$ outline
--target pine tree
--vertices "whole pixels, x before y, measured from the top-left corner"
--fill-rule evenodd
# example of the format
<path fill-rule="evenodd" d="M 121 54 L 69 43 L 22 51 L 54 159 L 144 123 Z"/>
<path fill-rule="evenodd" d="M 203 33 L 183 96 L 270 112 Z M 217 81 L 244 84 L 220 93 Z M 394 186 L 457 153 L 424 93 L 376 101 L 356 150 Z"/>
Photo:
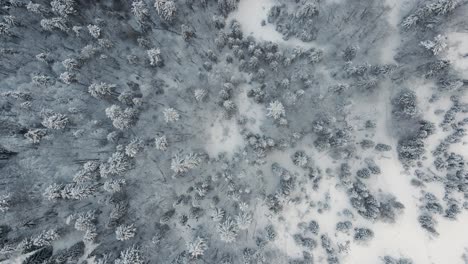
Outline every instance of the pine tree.
<path fill-rule="evenodd" d="M 128 240 L 134 237 L 136 233 L 136 227 L 132 224 L 128 225 L 121 225 L 117 227 L 115 232 L 116 234 L 116 239 L 120 241 L 123 241 Z"/>
<path fill-rule="evenodd" d="M 187 243 L 187 248 L 190 255 L 193 259 L 195 259 L 203 255 L 207 248 L 207 246 L 204 239 L 198 237 L 194 239 L 194 241 Z"/>
<path fill-rule="evenodd" d="M 267 112 L 267 116 L 272 117 L 275 119 L 279 119 L 281 117 L 285 115 L 285 110 L 281 102 L 280 102 L 276 100 L 276 101 L 270 103 L 268 109 L 267 107 L 268 114 Z"/>
<path fill-rule="evenodd" d="M 93 97 L 98 98 L 102 98 L 115 94 L 116 85 L 102 82 L 100 83 L 93 83 L 88 87 L 88 91 Z"/>
<path fill-rule="evenodd" d="M 121 251 L 119 258 L 115 260 L 114 264 L 144 264 L 145 262 L 144 258 L 143 257 L 140 252 L 139 248 L 134 245 L 133 246 L 128 248 L 123 251 Z"/>
<path fill-rule="evenodd" d="M 227 243 L 231 243 L 235 241 L 238 233 L 238 228 L 234 221 L 230 218 L 229 217 L 223 222 L 218 224 L 217 229 L 221 240 Z"/>

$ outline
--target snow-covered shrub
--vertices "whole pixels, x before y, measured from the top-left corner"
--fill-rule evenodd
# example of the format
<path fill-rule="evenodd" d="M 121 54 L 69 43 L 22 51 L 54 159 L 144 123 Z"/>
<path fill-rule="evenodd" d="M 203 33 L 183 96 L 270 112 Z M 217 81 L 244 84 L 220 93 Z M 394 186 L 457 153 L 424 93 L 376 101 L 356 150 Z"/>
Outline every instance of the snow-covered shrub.
<path fill-rule="evenodd" d="M 83 27 L 81 26 L 74 26 L 73 25 L 72 30 L 75 34 L 76 37 L 79 37 L 80 36 L 83 29 Z"/>
<path fill-rule="evenodd" d="M 313 48 L 308 51 L 308 58 L 311 63 L 315 64 L 321 62 L 323 58 L 323 51 L 318 49 Z"/>
<path fill-rule="evenodd" d="M 159 136 L 155 138 L 155 145 L 156 149 L 164 151 L 167 150 L 168 146 L 168 144 L 167 139 L 165 135 L 161 136 Z"/>
<path fill-rule="evenodd" d="M 132 7 L 131 9 L 132 13 L 135 17 L 139 24 L 142 24 L 148 19 L 149 15 L 149 10 L 146 5 L 144 1 L 140 0 L 134 0 L 132 3 Z"/>
<path fill-rule="evenodd" d="M 143 264 L 146 262 L 145 261 L 139 249 L 139 248 L 134 245 L 133 246 L 128 248 L 123 251 L 120 252 L 120 257 L 115 260 L 114 264 Z"/>
<path fill-rule="evenodd" d="M 61 191 L 61 197 L 62 199 L 81 200 L 87 198 L 95 193 L 95 188 L 91 186 L 83 185 L 85 184 L 66 184 Z"/>
<path fill-rule="evenodd" d="M 319 231 L 319 225 L 317 221 L 313 220 L 311 220 L 308 225 L 307 228 L 309 231 L 316 235 L 318 235 Z"/>
<path fill-rule="evenodd" d="M 407 258 L 394 258 L 390 256 L 384 256 L 382 260 L 383 260 L 383 264 L 413 264 L 413 261 L 411 259 Z"/>
<path fill-rule="evenodd" d="M 199 102 L 202 102 L 206 96 L 207 95 L 207 91 L 204 89 L 195 89 L 194 94 L 195 99 Z"/>
<path fill-rule="evenodd" d="M 423 23 L 425 22 L 429 23 L 433 23 L 438 20 L 437 16 L 441 15 L 445 15 L 452 11 L 459 6 L 465 1 L 462 0 L 438 0 L 434 1 L 426 1 L 422 2 L 423 6 L 417 8 L 414 13 L 412 13 L 403 20 L 401 24 L 404 29 L 409 29 L 419 23 Z"/>
<path fill-rule="evenodd" d="M 96 161 L 89 161 L 84 164 L 82 169 L 76 174 L 74 175 L 73 180 L 75 182 L 79 183 L 97 179 L 99 175 L 99 169 L 100 163 Z"/>
<path fill-rule="evenodd" d="M 296 234 L 292 236 L 294 240 L 297 245 L 304 247 L 308 249 L 315 249 L 317 246 L 317 242 L 312 238 L 305 237 L 300 234 Z"/>
<path fill-rule="evenodd" d="M 136 233 L 136 227 L 132 224 L 128 225 L 121 225 L 117 227 L 115 232 L 116 234 L 116 239 L 120 241 L 123 241 L 128 240 L 134 237 Z"/>
<path fill-rule="evenodd" d="M 395 117 L 403 119 L 410 119 L 416 117 L 419 112 L 417 105 L 417 98 L 415 92 L 410 90 L 406 89 L 399 92 L 392 100 L 392 113 Z"/>
<path fill-rule="evenodd" d="M 115 179 L 111 180 L 105 181 L 103 187 L 105 191 L 112 193 L 120 192 L 126 183 L 125 179 L 120 179 L 114 180 Z"/>
<path fill-rule="evenodd" d="M 91 24 L 87 26 L 87 28 L 91 36 L 97 39 L 98 38 L 100 37 L 101 33 L 101 29 L 100 27 L 96 25 L 91 25 Z"/>
<path fill-rule="evenodd" d="M 72 58 L 68 58 L 62 61 L 62 65 L 64 66 L 67 71 L 73 71 L 79 69 L 80 66 L 81 68 L 81 63 L 76 59 Z"/>
<path fill-rule="evenodd" d="M 384 152 L 389 151 L 393 148 L 389 145 L 381 143 L 379 143 L 375 146 L 375 150 L 379 151 L 380 152 Z"/>
<path fill-rule="evenodd" d="M 50 259 L 53 254 L 53 247 L 51 246 L 45 246 L 30 252 L 32 253 L 25 256 L 27 256 L 22 263 L 45 263 L 42 261 L 47 261 L 47 259 Z M 23 250 L 23 252 L 28 252 L 31 250 L 37 248 L 29 241 L 31 240 L 23 240 L 18 246 L 15 250 Z M 8 250 L 8 246 L 7 246 L 2 250 L 3 252 L 1 253 L 5 254 Z M 13 251 L 13 248 L 10 249 Z"/>
<path fill-rule="evenodd" d="M 52 61 L 50 57 L 50 54 L 45 52 L 44 52 L 37 54 L 36 57 L 37 60 L 43 62 L 48 63 Z"/>
<path fill-rule="evenodd" d="M 304 151 L 296 151 L 293 156 L 292 158 L 293 162 L 296 166 L 302 167 L 306 167 L 308 163 L 310 158 L 309 157 Z"/>
<path fill-rule="evenodd" d="M 215 26 L 217 29 L 221 29 L 225 27 L 225 22 L 224 17 L 216 15 L 215 14 L 212 18 L 212 21 Z"/>
<path fill-rule="evenodd" d="M 433 215 L 427 214 L 423 214 L 418 217 L 418 222 L 420 223 L 421 227 L 425 229 L 431 233 L 436 234 L 437 234 L 437 231 L 435 229 L 436 222 L 432 216 Z"/>
<path fill-rule="evenodd" d="M 324 234 L 320 236 L 321 241 L 321 245 L 324 250 L 325 248 L 325 250 L 327 254 L 327 262 L 330 264 L 338 264 L 339 262 L 337 254 L 336 256 L 336 251 L 333 245 L 331 240 L 327 234 Z"/>
<path fill-rule="evenodd" d="M 350 198 L 352 206 L 357 210 L 359 214 L 365 218 L 370 219 L 377 219 L 380 214 L 380 204 L 374 196 L 370 193 L 365 184 L 358 180 L 357 180 L 348 191 Z"/>
<path fill-rule="evenodd" d="M 59 77 L 59 78 L 62 82 L 66 84 L 70 84 L 76 81 L 76 76 L 75 74 L 68 71 L 64 71 L 66 72 L 61 73 Z"/>
<path fill-rule="evenodd" d="M 408 29 L 412 27 L 417 24 L 418 20 L 419 22 L 419 17 L 414 14 L 411 14 L 404 19 L 401 24 L 404 29 Z"/>
<path fill-rule="evenodd" d="M 46 11 L 45 7 L 40 4 L 36 3 L 33 3 L 31 0 L 26 6 L 26 8 L 28 11 L 33 13 L 40 14 Z"/>
<path fill-rule="evenodd" d="M 238 228 L 239 229 L 241 230 L 248 229 L 253 219 L 252 218 L 252 214 L 248 212 L 241 212 L 240 214 L 236 216 L 236 224 Z"/>
<path fill-rule="evenodd" d="M 190 26 L 183 24 L 181 26 L 181 32 L 182 36 L 185 41 L 188 41 L 196 36 L 196 35 L 193 29 Z"/>
<path fill-rule="evenodd" d="M 240 210 L 243 212 L 247 212 L 249 208 L 249 205 L 245 202 L 240 202 L 238 205 Z"/>
<path fill-rule="evenodd" d="M 109 142 L 116 143 L 120 139 L 122 135 L 120 131 L 113 131 L 109 133 L 106 137 L 106 138 Z"/>
<path fill-rule="evenodd" d="M 438 55 L 447 49 L 448 46 L 446 42 L 447 41 L 445 36 L 441 35 L 437 35 L 434 39 L 435 40 L 430 40 L 422 41 L 420 44 L 425 48 L 428 50 L 430 50 L 434 55 Z"/>
<path fill-rule="evenodd" d="M 359 144 L 360 144 L 361 148 L 365 149 L 369 149 L 374 147 L 375 146 L 375 142 L 371 140 L 367 139 L 363 139 Z"/>
<path fill-rule="evenodd" d="M 66 20 L 60 17 L 57 17 L 53 18 L 45 18 L 40 21 L 40 24 L 43 29 L 48 31 L 52 31 L 56 29 L 66 32 L 68 32 L 69 29 L 67 25 Z"/>
<path fill-rule="evenodd" d="M 302 5 L 300 9 L 295 13 L 296 18 L 300 18 L 301 19 L 306 20 L 318 15 L 319 13 L 319 8 L 313 3 L 307 3 L 303 5 Z"/>
<path fill-rule="evenodd" d="M 52 242 L 60 238 L 59 234 L 58 233 L 55 229 L 48 229 L 50 230 L 43 231 L 37 236 L 33 238 L 32 239 L 32 244 L 37 247 L 42 247 L 51 245 Z"/>
<path fill-rule="evenodd" d="M 237 108 L 235 104 L 232 100 L 225 100 L 223 103 L 223 105 L 225 112 L 229 118 L 234 112 L 235 112 Z"/>
<path fill-rule="evenodd" d="M 367 168 L 363 168 L 356 171 L 356 176 L 363 179 L 367 179 L 370 178 L 370 170 Z"/>
<path fill-rule="evenodd" d="M 220 222 L 224 217 L 225 213 L 223 209 L 221 208 L 216 207 L 211 210 L 211 219 L 215 222 Z"/>
<path fill-rule="evenodd" d="M 221 13 L 222 15 L 227 16 L 229 13 L 237 8 L 237 1 L 235 0 L 218 0 L 218 9 Z"/>
<path fill-rule="evenodd" d="M 222 49 L 227 43 L 228 39 L 225 33 L 221 31 L 220 31 L 215 39 L 215 43 L 218 48 L 218 49 Z"/>
<path fill-rule="evenodd" d="M 164 20 L 170 22 L 174 19 L 177 11 L 177 9 L 176 5 L 173 1 L 169 0 L 156 0 L 154 6 L 159 16 Z"/>
<path fill-rule="evenodd" d="M 15 16 L 7 15 L 8 16 L 3 16 L 3 21 L 5 21 L 5 23 L 11 27 L 18 26 L 18 22 Z"/>
<path fill-rule="evenodd" d="M 0 195 L 0 212 L 4 213 L 5 212 L 9 210 L 10 206 L 11 194 L 9 193 L 4 194 Z"/>
<path fill-rule="evenodd" d="M 396 198 L 390 195 L 386 195 L 380 198 L 380 219 L 385 222 L 392 223 L 396 222 L 396 217 L 402 213 L 405 207 L 402 203 L 397 201 Z"/>
<path fill-rule="evenodd" d="M 24 136 L 30 141 L 35 144 L 39 143 L 46 135 L 47 133 L 45 129 L 30 129 Z"/>
<path fill-rule="evenodd" d="M 99 51 L 99 48 L 105 49 L 109 49 L 113 47 L 114 47 L 114 42 L 106 38 L 99 38 L 97 42 L 98 42 L 99 47 L 94 48 L 97 50 L 96 53 Z M 109 59 L 109 57 L 108 56 L 103 54 L 104 55 L 101 55 L 100 59 Z"/>
<path fill-rule="evenodd" d="M 53 184 L 47 187 L 44 192 L 43 195 L 47 200 L 56 200 L 61 198 L 61 192 L 64 187 L 64 185 L 62 184 L 53 183 Z"/>
<path fill-rule="evenodd" d="M 42 122 L 40 123 L 45 127 L 51 129 L 58 130 L 63 129 L 68 125 L 69 121 L 68 117 L 65 115 L 59 113 L 55 113 L 51 112 L 47 113 L 44 112 L 44 117 Z"/>
<path fill-rule="evenodd" d="M 11 30 L 10 32 L 11 26 L 5 23 L 1 22 L 0 23 L 0 36 L 11 36 L 12 34 Z"/>
<path fill-rule="evenodd" d="M 371 230 L 367 228 L 355 228 L 354 231 L 354 240 L 358 241 L 362 241 L 366 242 L 370 240 L 374 237 L 374 232 Z"/>
<path fill-rule="evenodd" d="M 75 8 L 75 1 L 73 0 L 52 0 L 50 3 L 53 12 L 60 16 L 65 17 L 72 15 L 77 13 L 77 10 Z"/>
<path fill-rule="evenodd" d="M 336 230 L 342 232 L 347 233 L 352 227 L 352 222 L 348 221 L 341 221 L 336 224 Z"/>
<path fill-rule="evenodd" d="M 274 225 L 269 225 L 265 227 L 266 237 L 269 241 L 274 241 L 276 239 L 277 235 L 277 233 L 273 226 Z"/>
<path fill-rule="evenodd" d="M 420 159 L 424 154 L 426 151 L 424 141 L 418 138 L 413 138 L 412 137 L 408 138 L 400 139 L 398 142 L 397 150 L 400 160 L 405 163 L 410 163 Z"/>
<path fill-rule="evenodd" d="M 149 48 L 151 46 L 151 42 L 146 38 L 145 37 L 141 37 L 137 39 L 138 45 L 143 48 Z"/>
<path fill-rule="evenodd" d="M 176 110 L 173 108 L 165 108 L 163 112 L 164 118 L 166 123 L 173 122 L 179 121 L 180 115 L 177 110 Z"/>
<path fill-rule="evenodd" d="M 156 66 L 158 67 L 163 66 L 164 62 L 162 57 L 161 54 L 161 50 L 158 48 L 155 48 L 147 50 L 147 54 L 151 66 Z"/>
<path fill-rule="evenodd" d="M 160 219 L 160 223 L 162 224 L 166 224 L 172 219 L 175 214 L 175 209 L 171 209 L 167 211 L 163 213 L 163 214 Z"/>
<path fill-rule="evenodd" d="M 355 46 L 349 46 L 343 51 L 343 55 L 342 56 L 344 61 L 349 62 L 347 61 L 352 61 L 356 56 L 357 52 L 359 48 Z"/>
<path fill-rule="evenodd" d="M 119 175 L 131 169 L 133 169 L 134 165 L 134 163 L 132 159 L 125 154 L 123 150 L 117 150 L 117 151 L 113 153 L 106 163 L 101 164 L 100 169 L 100 173 L 101 177 L 106 178 L 110 176 L 117 175 Z"/>
<path fill-rule="evenodd" d="M 109 218 L 107 224 L 106 223 L 107 228 L 111 228 L 117 226 L 121 221 L 123 217 L 127 214 L 128 210 L 128 202 L 126 201 L 119 201 L 121 202 L 114 203 L 111 211 L 109 215 Z"/>
<path fill-rule="evenodd" d="M 35 85 L 40 86 L 45 86 L 51 82 L 51 78 L 49 76 L 43 75 L 35 75 L 32 77 L 32 81 Z"/>
<path fill-rule="evenodd" d="M 95 230 L 96 228 L 95 224 L 96 220 L 96 213 L 93 209 L 89 211 L 82 213 L 80 213 L 75 220 L 75 222 L 74 226 L 76 230 L 80 231 Z"/>

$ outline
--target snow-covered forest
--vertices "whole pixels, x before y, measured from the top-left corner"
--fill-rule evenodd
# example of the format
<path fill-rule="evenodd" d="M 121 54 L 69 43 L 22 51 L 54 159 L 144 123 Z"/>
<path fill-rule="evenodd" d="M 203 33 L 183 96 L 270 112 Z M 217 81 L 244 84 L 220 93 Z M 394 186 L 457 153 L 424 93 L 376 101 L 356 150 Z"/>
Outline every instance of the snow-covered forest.
<path fill-rule="evenodd" d="M 0 263 L 11 264 L 423 264 L 468 264 L 468 94 L 468 0 L 0 0 Z"/>

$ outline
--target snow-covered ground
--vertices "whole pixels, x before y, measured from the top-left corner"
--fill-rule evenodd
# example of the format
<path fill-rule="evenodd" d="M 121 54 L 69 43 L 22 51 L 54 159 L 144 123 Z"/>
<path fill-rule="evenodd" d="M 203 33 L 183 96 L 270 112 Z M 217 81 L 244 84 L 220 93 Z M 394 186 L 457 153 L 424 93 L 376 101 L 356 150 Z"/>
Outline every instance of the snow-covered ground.
<path fill-rule="evenodd" d="M 446 35 L 448 42 L 448 49 L 446 53 L 446 57 L 452 64 L 455 68 L 464 78 L 468 78 L 468 32 L 451 32 Z"/>

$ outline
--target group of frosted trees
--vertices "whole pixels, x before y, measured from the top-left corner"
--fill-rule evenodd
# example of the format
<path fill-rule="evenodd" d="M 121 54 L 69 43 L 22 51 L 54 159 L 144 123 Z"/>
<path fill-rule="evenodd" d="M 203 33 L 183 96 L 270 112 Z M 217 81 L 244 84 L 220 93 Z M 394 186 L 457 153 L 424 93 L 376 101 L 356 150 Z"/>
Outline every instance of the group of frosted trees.
<path fill-rule="evenodd" d="M 199 153 L 171 151 L 177 146 L 170 133 L 157 133 L 153 139 L 126 138 L 128 129 L 137 124 L 139 115 L 143 108 L 141 98 L 133 98 L 131 93 L 117 93 L 118 85 L 101 81 L 92 81 L 84 85 L 92 99 L 111 102 L 104 112 L 116 130 L 107 135 L 108 142 L 115 143 L 128 139 L 127 144 L 117 146 L 116 151 L 110 154 L 107 160 L 86 162 L 73 177 L 72 182 L 50 184 L 44 191 L 44 197 L 50 201 L 69 200 L 79 201 L 97 195 L 101 189 L 114 198 L 122 194 L 130 180 L 121 177 L 136 166 L 135 158 L 144 151 L 147 144 L 153 144 L 158 154 L 170 155 L 167 168 L 171 170 L 178 180 L 186 177 L 205 160 Z M 324 54 L 320 49 L 298 50 L 286 55 L 275 43 L 256 44 L 252 39 L 243 38 L 239 23 L 233 22 L 227 32 L 220 32 L 215 42 L 219 50 L 226 46 L 233 51 L 226 58 L 226 63 L 239 65 L 241 70 L 252 74 L 253 86 L 262 83 L 248 92 L 255 102 L 264 104 L 266 115 L 279 124 L 286 125 L 286 112 L 291 118 L 298 100 L 305 90 L 292 91 L 296 86 L 295 77 L 300 75 L 283 76 L 282 70 L 302 59 L 313 65 L 323 61 Z M 84 47 L 79 56 L 65 59 L 58 66 L 64 69 L 59 78 L 65 84 L 78 84 L 79 70 L 84 68 L 86 61 L 103 48 L 112 46 L 112 42 L 102 38 L 106 33 L 106 28 L 98 22 L 72 27 L 72 17 L 78 15 L 77 4 L 74 0 L 52 0 L 50 6 L 31 2 L 25 7 L 31 12 L 42 15 L 40 26 L 47 31 L 61 31 L 87 37 L 98 44 Z M 360 216 L 373 220 L 393 221 L 403 207 L 396 200 L 373 193 L 366 184 L 366 180 L 380 173 L 380 169 L 373 160 L 366 160 L 363 166 L 356 170 L 356 179 L 348 166 L 342 166 L 338 177 L 349 195 L 351 204 Z M 377 76 L 384 75 L 394 69 L 389 65 L 352 64 L 360 49 L 356 46 L 350 45 L 339 54 L 344 61 L 344 78 L 358 80 L 355 84 L 337 83 L 328 87 L 328 92 L 337 96 L 343 96 L 355 87 L 373 91 L 377 86 Z M 209 209 L 209 217 L 218 239 L 226 243 L 232 243 L 240 239 L 242 232 L 250 228 L 253 220 L 253 213 L 244 202 L 236 202 L 232 209 L 219 204 Z M 150 27 L 154 12 L 162 22 L 165 29 L 180 24 L 176 14 L 185 12 L 181 1 L 162 0 L 150 1 L 136 0 L 128 4 L 139 26 Z M 313 130 L 317 139 L 314 143 L 317 149 L 341 148 L 352 142 L 351 127 L 338 122 L 331 117 L 318 118 L 312 122 Z M 202 200 L 209 197 L 214 187 L 205 182 L 197 182 L 190 187 L 194 198 L 190 211 L 186 215 L 172 208 L 165 211 L 160 218 L 161 225 L 166 225 L 174 221 L 183 226 L 189 219 L 201 219 L 203 215 Z M 29 129 L 24 136 L 35 145 L 59 130 L 63 131 L 69 128 L 73 118 L 61 113 L 46 110 L 41 113 L 42 128 Z M 285 202 L 297 186 L 297 176 L 276 166 L 273 173 L 279 180 L 279 187 L 273 194 L 265 195 L 265 205 L 272 213 L 280 215 Z M 122 201 L 112 203 L 107 226 L 113 228 L 113 239 L 129 243 L 136 239 L 141 227 L 122 221 L 129 205 Z M 326 252 L 329 263 L 338 263 L 337 252 L 346 251 L 347 245 L 335 245 L 328 235 L 321 235 L 318 242 L 309 236 L 319 235 L 317 222 L 311 221 L 306 228 L 311 234 L 293 236 L 297 244 L 307 249 L 313 249 L 321 245 Z M 412 137 L 400 140 L 398 150 L 401 159 L 415 161 L 421 159 L 424 153 L 424 139 L 434 131 L 429 124 L 420 124 L 421 128 Z M 407 89 L 396 95 L 392 101 L 392 115 L 400 120 L 416 120 L 419 114 L 416 95 Z M 95 241 L 98 235 L 97 211 L 91 210 L 69 215 L 66 222 L 82 233 L 84 241 Z M 409 28 L 436 15 L 443 15 L 454 9 L 460 1 L 438 0 L 416 10 L 415 15 L 407 18 L 403 25 Z M 154 47 L 146 38 L 142 37 L 136 41 L 144 50 L 143 56 L 152 70 L 161 70 L 171 64 L 171 58 L 165 55 L 165 47 Z M 263 135 L 250 133 L 246 136 L 247 146 L 245 150 L 254 152 L 263 158 L 272 150 L 280 146 L 281 140 Z M 312 166 L 313 158 L 299 149 L 291 157 L 293 164 L 307 173 L 315 188 L 322 177 L 321 169 Z M 198 259 L 213 246 L 208 237 L 193 233 L 186 241 L 185 249 L 190 259 Z M 177 125 L 183 126 L 187 118 L 185 112 L 176 108 L 176 104 L 170 104 L 158 110 L 158 116 L 165 126 Z M 219 93 L 219 105 L 231 116 L 235 115 L 237 108 L 234 98 L 237 84 L 226 82 Z M 319 7 L 312 3 L 301 3 L 291 16 L 298 24 L 307 25 L 319 15 Z M 354 227 L 350 221 L 341 221 L 335 226 L 339 232 L 350 233 L 354 230 L 353 237 L 356 241 L 366 242 L 374 236 L 373 230 L 362 227 Z M 146 263 L 138 246 L 133 245 L 116 254 L 115 264 L 133 264 Z M 218 30 L 225 27 L 224 17 L 237 7 L 237 0 L 218 0 L 217 5 L 220 15 L 213 18 L 213 23 Z M 438 56 L 446 49 L 445 36 L 438 35 L 432 39 L 421 42 L 421 46 Z M 206 55 L 207 59 L 199 69 L 214 72 L 219 61 L 217 53 L 210 50 Z M 454 168 L 461 162 L 459 157 L 452 155 L 448 157 L 440 156 L 437 162 L 439 168 Z M 192 26 L 186 23 L 175 29 L 186 42 L 197 37 Z M 37 87 L 48 87 L 54 83 L 53 77 L 35 73 L 31 82 Z M 363 140 L 360 145 L 364 150 L 372 148 L 378 152 L 391 151 L 390 145 Z M 11 35 L 16 24 L 14 17 L 5 17 L 0 26 L 0 34 Z M 191 94 L 197 103 L 208 102 L 210 88 L 198 87 Z M 454 172 L 447 180 L 447 185 L 457 189 L 466 175 Z M 254 263 L 261 250 L 245 248 L 242 254 L 244 259 Z M 49 236 L 43 235 L 40 239 L 32 237 L 33 244 L 44 245 L 57 238 L 52 231 Z M 235 181 L 226 176 L 230 197 L 239 200 Z M 10 206 L 10 194 L 0 196 L 0 211 L 8 211 Z M 266 240 L 273 241 L 278 235 L 273 226 L 269 224 L 264 231 Z M 419 219 L 421 224 L 429 229 L 435 225 L 432 216 L 423 215 Z M 312 75 L 305 74 L 298 79 L 308 88 L 315 86 Z M 270 11 L 270 16 L 277 20 L 285 8 L 275 7 Z M 41 52 L 36 58 L 43 63 L 51 64 L 49 55 Z M 313 40 L 313 32 L 297 32 L 304 41 Z M 110 261 L 107 255 L 95 256 L 95 261 L 102 264 Z M 163 238 L 162 231 L 153 236 L 153 243 L 158 244 Z M 129 64 L 136 65 L 138 61 L 136 56 L 128 55 Z M 457 205 L 453 205 L 447 215 L 454 216 L 457 212 Z M 285 94 L 272 92 L 267 86 L 275 86 Z M 304 254 L 304 261 L 312 261 L 311 254 Z M 385 262 L 392 263 L 400 260 L 386 257 Z M 257 245 L 267 243 L 258 238 Z M 208 1 L 199 1 L 205 7 Z M 270 82 L 272 74 L 278 76 Z M 447 114 L 446 120 L 451 120 L 451 115 Z M 376 78 L 364 79 L 371 75 Z"/>
<path fill-rule="evenodd" d="M 423 25 L 426 23 L 431 23 L 439 16 L 445 15 L 451 12 L 456 8 L 462 4 L 465 0 L 437 0 L 433 1 L 429 1 L 423 2 L 424 4 L 416 9 L 415 11 L 409 15 L 403 20 L 401 24 L 403 28 L 407 29 L 411 29 L 417 25 Z"/>

